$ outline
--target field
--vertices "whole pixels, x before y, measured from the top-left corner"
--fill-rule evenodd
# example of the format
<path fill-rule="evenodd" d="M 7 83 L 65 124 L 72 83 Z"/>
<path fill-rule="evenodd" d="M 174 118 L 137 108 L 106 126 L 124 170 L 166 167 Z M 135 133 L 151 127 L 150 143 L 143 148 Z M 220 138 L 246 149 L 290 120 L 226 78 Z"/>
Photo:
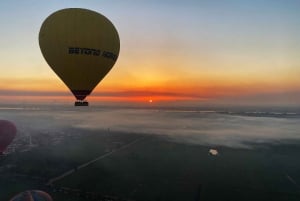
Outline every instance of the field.
<path fill-rule="evenodd" d="M 1 166 L 7 167 L 1 169 L 0 192 L 0 200 L 7 200 L 14 194 L 23 190 L 36 188 L 45 190 L 51 194 L 55 201 L 69 201 L 100 200 L 99 196 L 110 197 L 116 200 L 139 200 L 143 201 L 164 200 L 244 200 L 300 200 L 300 187 L 297 182 L 300 181 L 300 161 L 297 160 L 300 153 L 300 144 L 296 141 L 277 144 L 260 144 L 252 145 L 253 149 L 246 149 L 232 148 L 221 146 L 213 147 L 180 143 L 172 141 L 165 136 L 147 135 L 115 132 L 107 130 L 103 131 L 81 131 L 85 134 L 75 137 L 69 137 L 59 144 L 35 148 L 27 152 L 16 153 L 1 159 Z M 75 172 L 55 182 L 50 186 L 45 185 L 49 179 L 60 175 L 71 169 Z M 110 152 L 114 152 L 105 157 L 79 170 L 78 166 L 93 159 Z M 215 148 L 220 152 L 216 157 L 208 154 L 209 148 Z M 67 133 L 73 133 L 71 128 Z"/>

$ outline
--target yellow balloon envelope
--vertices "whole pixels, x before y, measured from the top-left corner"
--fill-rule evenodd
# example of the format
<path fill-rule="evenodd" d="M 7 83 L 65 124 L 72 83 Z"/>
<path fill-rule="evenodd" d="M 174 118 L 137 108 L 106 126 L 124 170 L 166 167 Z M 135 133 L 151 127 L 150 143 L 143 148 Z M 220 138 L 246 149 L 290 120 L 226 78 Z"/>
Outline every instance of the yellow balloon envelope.
<path fill-rule="evenodd" d="M 53 13 L 44 21 L 41 27 L 39 35 L 39 43 L 42 54 L 49 65 L 68 87 L 77 99 L 81 101 L 85 99 L 110 70 L 113 66 L 118 58 L 120 47 L 120 43 L 118 33 L 113 24 L 104 16 L 96 12 L 90 10 L 78 8 L 68 8 Z"/>

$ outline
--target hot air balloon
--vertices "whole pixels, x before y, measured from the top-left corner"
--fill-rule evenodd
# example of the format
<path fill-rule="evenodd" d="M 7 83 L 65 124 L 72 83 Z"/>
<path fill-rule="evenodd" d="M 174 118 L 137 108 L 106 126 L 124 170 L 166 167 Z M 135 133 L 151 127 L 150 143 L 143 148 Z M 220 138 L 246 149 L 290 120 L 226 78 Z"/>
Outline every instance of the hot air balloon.
<path fill-rule="evenodd" d="M 2 155 L 4 151 L 7 147 L 12 141 L 16 135 L 17 130 L 15 126 L 12 122 L 5 120 L 0 120 L 0 155 Z"/>
<path fill-rule="evenodd" d="M 112 68 L 118 58 L 120 47 L 120 42 L 118 32 L 112 23 L 104 16 L 96 12 L 90 10 L 79 8 L 67 8 L 55 12 L 48 17 L 42 24 L 39 34 L 39 43 L 41 51 L 46 61 L 53 71 L 57 74 L 70 90 L 76 98 L 75 106 L 84 105 L 89 105 L 85 99 Z"/>
<path fill-rule="evenodd" d="M 53 200 L 49 194 L 43 191 L 37 190 L 30 190 L 23 192 L 17 195 L 10 199 L 10 201 L 53 201 Z"/>

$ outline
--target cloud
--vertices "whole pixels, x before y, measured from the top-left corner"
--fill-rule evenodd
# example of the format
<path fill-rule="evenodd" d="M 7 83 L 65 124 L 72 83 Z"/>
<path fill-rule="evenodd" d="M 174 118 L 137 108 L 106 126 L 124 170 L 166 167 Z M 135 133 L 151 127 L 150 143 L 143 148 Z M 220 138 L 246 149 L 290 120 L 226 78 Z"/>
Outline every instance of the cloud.
<path fill-rule="evenodd" d="M 9 90 L 1 89 L 0 91 L 0 95 L 3 96 L 66 96 L 71 94 L 66 91 L 49 91 L 31 90 Z"/>
<path fill-rule="evenodd" d="M 282 118 L 256 117 L 222 114 L 214 112 L 168 110 L 123 109 L 94 107 L 87 108 L 59 107 L 45 108 L 21 108 L 1 109 L 1 118 L 7 119 L 15 122 L 21 135 L 32 132 L 37 134 L 42 132 L 55 133 L 65 131 L 70 128 L 77 129 L 81 132 L 85 130 L 105 130 L 109 129 L 116 132 L 127 132 L 140 134 L 159 135 L 163 135 L 174 141 L 184 143 L 207 145 L 220 145 L 234 147 L 242 147 L 249 148 L 251 143 L 275 143 L 287 140 L 300 140 L 299 131 L 300 119 L 296 118 Z"/>

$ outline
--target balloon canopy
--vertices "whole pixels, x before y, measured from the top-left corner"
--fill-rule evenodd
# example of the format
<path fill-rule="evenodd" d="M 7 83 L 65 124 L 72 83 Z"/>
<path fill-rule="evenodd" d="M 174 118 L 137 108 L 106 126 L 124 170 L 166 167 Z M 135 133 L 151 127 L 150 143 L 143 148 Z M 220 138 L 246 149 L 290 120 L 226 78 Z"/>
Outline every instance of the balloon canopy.
<path fill-rule="evenodd" d="M 37 190 L 30 190 L 23 192 L 17 195 L 10 199 L 10 201 L 53 201 L 53 200 L 49 194 L 43 191 Z"/>
<path fill-rule="evenodd" d="M 15 126 L 12 122 L 5 120 L 0 120 L 0 154 L 4 153 L 3 152 L 7 147 L 13 140 L 16 135 L 17 130 Z"/>
<path fill-rule="evenodd" d="M 120 42 L 118 32 L 112 23 L 104 16 L 96 12 L 90 10 L 79 8 L 68 8 L 53 13 L 43 22 L 39 34 L 39 43 L 41 51 L 48 64 L 67 86 L 76 98 L 76 99 L 81 101 L 85 99 L 112 68 L 118 58 L 120 47 Z"/>

